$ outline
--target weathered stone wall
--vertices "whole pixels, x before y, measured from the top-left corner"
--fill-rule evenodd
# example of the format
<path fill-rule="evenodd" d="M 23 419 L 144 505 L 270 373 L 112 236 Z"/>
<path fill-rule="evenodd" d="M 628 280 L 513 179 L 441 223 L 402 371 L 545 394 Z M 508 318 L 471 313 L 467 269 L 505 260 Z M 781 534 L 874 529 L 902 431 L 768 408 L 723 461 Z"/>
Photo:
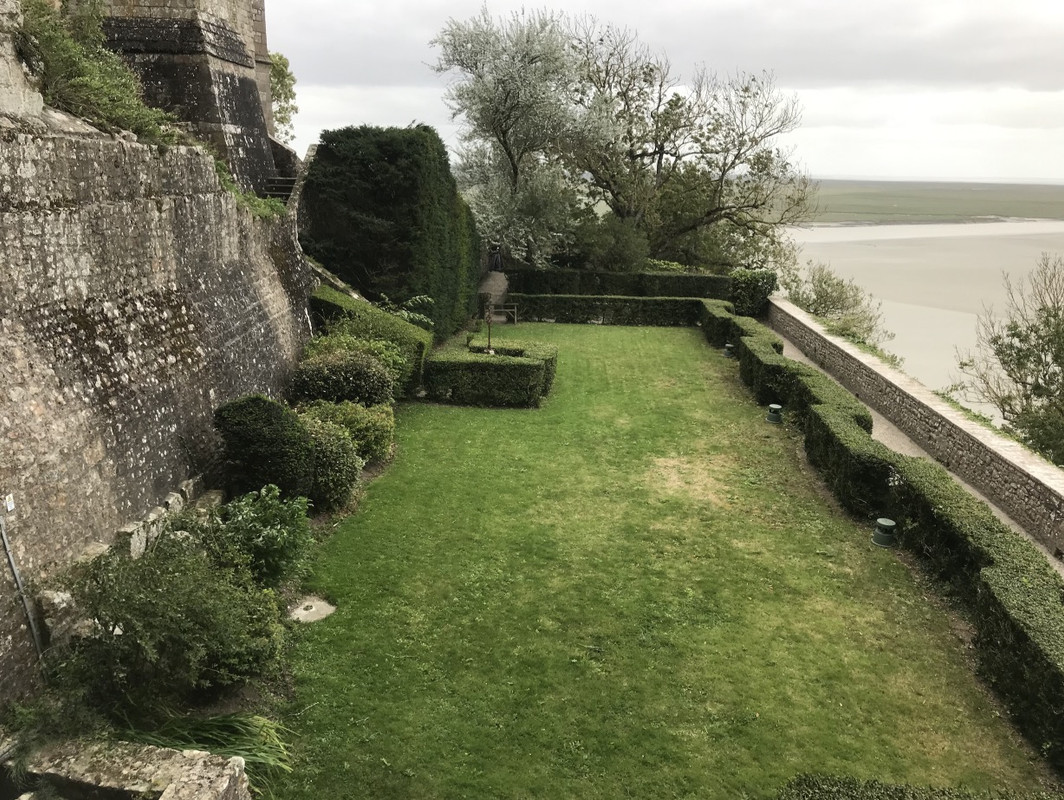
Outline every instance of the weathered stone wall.
<path fill-rule="evenodd" d="M 1064 550 L 1064 472 L 1016 443 L 967 418 L 910 377 L 865 354 L 841 339 L 828 335 L 811 317 L 787 301 L 772 299 L 768 316 L 771 326 L 869 406 L 881 413 L 929 454 L 984 495 L 1058 557 Z"/>
<path fill-rule="evenodd" d="M 294 219 L 270 223 L 252 218 L 218 182 L 212 159 L 196 148 L 172 148 L 165 152 L 127 141 L 0 129 L 0 352 L 0 498 L 12 493 L 17 507 L 5 517 L 16 561 L 25 579 L 35 579 L 99 541 L 109 543 L 123 524 L 141 518 L 186 478 L 203 470 L 216 450 L 210 415 L 216 406 L 248 392 L 278 393 L 307 335 L 305 304 L 309 279 L 295 238 Z M 6 562 L 0 558 L 0 702 L 25 687 L 34 674 L 34 655 Z"/>
<path fill-rule="evenodd" d="M 245 189 L 264 190 L 275 173 L 269 138 L 270 122 L 269 61 L 263 0 L 107 0 L 102 4 L 109 46 L 122 53 L 141 78 L 149 104 L 174 112 L 180 119 L 191 124 L 199 136 L 211 141 L 226 160 L 235 178 Z"/>
<path fill-rule="evenodd" d="M 0 116 L 12 116 L 19 117 L 39 115 L 42 109 L 42 100 L 40 95 L 31 88 L 15 55 L 13 35 L 21 26 L 21 8 L 18 0 L 0 0 Z"/>

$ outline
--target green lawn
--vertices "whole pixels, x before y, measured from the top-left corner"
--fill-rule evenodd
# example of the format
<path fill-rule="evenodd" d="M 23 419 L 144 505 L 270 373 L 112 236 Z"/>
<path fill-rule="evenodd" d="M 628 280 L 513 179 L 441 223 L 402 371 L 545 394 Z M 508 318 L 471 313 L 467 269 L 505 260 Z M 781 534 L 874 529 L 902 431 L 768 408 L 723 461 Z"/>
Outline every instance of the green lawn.
<path fill-rule="evenodd" d="M 871 546 L 869 529 L 842 517 L 802 459 L 800 437 L 791 427 L 768 425 L 737 379 L 737 365 L 707 346 L 698 330 L 523 324 L 494 333 L 554 342 L 562 348 L 555 391 L 539 410 L 484 410 L 414 404 L 401 409 L 397 460 L 369 488 L 357 514 L 339 526 L 320 553 L 312 586 L 338 603 L 339 612 L 305 630 L 296 649 L 296 697 L 283 721 L 293 729 L 297 770 L 277 788 L 277 798 L 768 798 L 798 771 L 825 771 L 886 780 L 977 787 L 1035 788 L 1048 775 L 999 715 L 971 672 L 965 645 L 895 553 Z"/>

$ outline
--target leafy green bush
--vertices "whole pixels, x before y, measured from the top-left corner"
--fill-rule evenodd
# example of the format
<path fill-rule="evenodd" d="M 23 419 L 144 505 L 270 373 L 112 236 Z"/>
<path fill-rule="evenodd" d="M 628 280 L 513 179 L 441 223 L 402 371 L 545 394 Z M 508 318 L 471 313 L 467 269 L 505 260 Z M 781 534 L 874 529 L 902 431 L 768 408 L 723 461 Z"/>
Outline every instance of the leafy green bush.
<path fill-rule="evenodd" d="M 395 422 L 394 410 L 391 405 L 379 405 L 368 407 L 347 401 L 336 403 L 325 401 L 315 401 L 300 408 L 304 416 L 336 424 L 346 429 L 355 445 L 358 455 L 368 463 L 382 461 L 390 455 L 394 440 Z"/>
<path fill-rule="evenodd" d="M 315 477 L 311 498 L 316 510 L 330 510 L 345 507 L 350 501 L 352 493 L 359 481 L 365 462 L 358 454 L 355 444 L 345 428 L 335 423 L 307 416 L 304 420 L 315 446 Z"/>
<path fill-rule="evenodd" d="M 331 333 L 312 338 L 304 349 L 303 358 L 308 359 L 340 352 L 356 352 L 370 355 L 387 368 L 397 386 L 402 386 L 404 382 L 409 379 L 410 367 L 399 346 L 393 342 L 383 339 L 370 339 L 353 335 L 343 330 L 337 330 Z"/>
<path fill-rule="evenodd" d="M 737 268 L 728 273 L 731 280 L 731 293 L 730 298 L 737 314 L 755 317 L 764 313 L 768 305 L 768 299 L 777 286 L 778 279 L 775 271 L 768 269 L 755 269 Z"/>
<path fill-rule="evenodd" d="M 558 346 L 539 342 L 526 341 L 519 344 L 495 344 L 492 348 L 496 354 L 515 357 L 524 357 L 544 361 L 544 381 L 542 391 L 544 396 L 550 393 L 557 370 Z M 470 338 L 468 345 L 469 351 L 475 353 L 485 353 L 488 349 L 486 341 Z"/>
<path fill-rule="evenodd" d="M 241 398 L 218 408 L 214 414 L 214 425 L 223 439 L 226 482 L 231 494 L 236 495 L 258 490 L 270 483 L 278 486 L 284 497 L 309 496 L 313 485 L 314 473 L 314 450 L 310 435 L 296 413 L 282 404 L 260 395 Z"/>
<path fill-rule="evenodd" d="M 851 279 L 845 279 L 835 273 L 828 264 L 809 262 L 803 272 L 797 265 L 781 270 L 780 283 L 791 302 L 822 321 L 829 332 L 856 343 L 875 347 L 883 342 L 894 338 L 894 334 L 884 328 L 880 302 L 875 300 Z"/>
<path fill-rule="evenodd" d="M 321 286 L 311 298 L 310 305 L 316 324 L 324 326 L 328 335 L 340 334 L 358 338 L 386 340 L 397 345 L 407 363 L 409 372 L 399 385 L 404 394 L 410 395 L 420 384 L 425 355 L 432 346 L 432 335 L 420 328 L 382 310 L 370 303 L 352 297 L 327 286 Z"/>
<path fill-rule="evenodd" d="M 242 579 L 240 573 L 220 568 L 194 539 L 165 532 L 157 537 L 139 560 L 112 550 L 81 567 L 69 588 L 77 608 L 93 623 L 93 634 L 75 640 L 71 652 L 58 655 L 55 682 L 64 687 L 82 687 L 87 702 L 113 719 L 141 723 L 158 718 L 169 708 L 203 700 L 206 693 L 232 685 L 271 670 L 279 658 L 282 636 L 277 600 L 271 592 L 258 589 Z"/>
<path fill-rule="evenodd" d="M 392 375 L 387 368 L 371 355 L 363 352 L 345 350 L 328 353 L 301 361 L 292 378 L 291 396 L 294 401 L 315 400 L 322 399 L 337 402 L 346 400 L 367 405 L 373 405 L 393 402 L 395 385 Z"/>
<path fill-rule="evenodd" d="M 307 517 L 307 498 L 283 499 L 277 486 L 268 485 L 257 491 L 248 493 L 204 514 L 189 512 L 175 516 L 170 523 L 171 530 L 187 530 L 201 543 L 219 567 L 234 570 L 247 568 L 256 584 L 264 588 L 277 588 L 287 581 L 302 574 L 313 542 L 313 537 Z"/>
<path fill-rule="evenodd" d="M 697 324 L 701 307 L 696 299 L 679 298 L 616 296 L 534 295 L 510 294 L 507 301 L 518 304 L 521 319 L 526 321 L 545 320 L 568 323 L 593 323 L 619 325 L 681 326 Z"/>
<path fill-rule="evenodd" d="M 39 70 L 41 92 L 47 104 L 81 117 L 106 130 L 122 129 L 135 133 L 143 142 L 153 144 L 174 144 L 177 134 L 168 126 L 173 117 L 160 110 L 149 107 L 143 102 L 141 84 L 135 73 L 114 53 L 105 48 L 99 3 L 79 3 L 72 13 L 57 10 L 46 0 L 23 0 L 24 20 L 20 48 L 34 67 Z"/>

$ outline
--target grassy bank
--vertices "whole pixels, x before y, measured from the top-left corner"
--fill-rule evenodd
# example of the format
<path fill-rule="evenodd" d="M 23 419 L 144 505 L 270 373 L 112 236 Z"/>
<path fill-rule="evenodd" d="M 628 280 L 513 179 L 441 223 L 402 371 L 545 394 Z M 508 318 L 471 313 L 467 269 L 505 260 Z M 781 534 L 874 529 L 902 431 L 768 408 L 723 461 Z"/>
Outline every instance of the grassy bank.
<path fill-rule="evenodd" d="M 918 223 L 946 223 L 986 221 L 996 218 L 1014 218 L 1064 219 L 1064 185 L 1044 185 L 932 182 L 826 180 L 820 182 L 818 196 L 819 212 L 813 221 L 817 223 L 909 224 Z"/>
<path fill-rule="evenodd" d="M 322 550 L 313 583 L 340 606 L 336 615 L 305 630 L 296 653 L 296 697 L 284 722 L 295 730 L 296 770 L 277 791 L 277 797 L 632 797 L 768 798 L 797 771 L 824 771 L 892 781 L 1022 789 L 1046 778 L 971 675 L 963 639 L 893 552 L 872 547 L 868 531 L 839 514 L 803 461 L 795 431 L 766 424 L 735 376 L 736 365 L 708 349 L 699 330 L 523 325 L 504 334 L 553 342 L 562 348 L 554 393 L 539 410 L 485 410 L 411 404 L 399 415 L 399 457 L 370 488 L 358 514 L 341 525 Z"/>

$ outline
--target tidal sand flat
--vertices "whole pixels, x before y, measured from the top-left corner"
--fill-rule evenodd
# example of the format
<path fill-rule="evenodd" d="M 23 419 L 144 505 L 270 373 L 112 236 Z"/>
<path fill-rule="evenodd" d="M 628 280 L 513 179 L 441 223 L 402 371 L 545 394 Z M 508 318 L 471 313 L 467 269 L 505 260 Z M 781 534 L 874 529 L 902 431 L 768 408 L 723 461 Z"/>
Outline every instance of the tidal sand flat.
<path fill-rule="evenodd" d="M 904 359 L 903 370 L 933 389 L 943 388 L 957 379 L 956 351 L 974 348 L 976 341 L 976 320 L 985 305 L 1004 310 L 1006 299 L 1002 274 L 1009 273 L 1016 282 L 1033 270 L 1042 252 L 1064 254 L 1064 220 L 1025 220 L 982 223 L 900 225 L 827 225 L 792 229 L 792 236 L 802 247 L 801 261 L 826 261 L 838 275 L 852 279 L 881 301 L 885 325 L 896 337 L 884 346 Z"/>

